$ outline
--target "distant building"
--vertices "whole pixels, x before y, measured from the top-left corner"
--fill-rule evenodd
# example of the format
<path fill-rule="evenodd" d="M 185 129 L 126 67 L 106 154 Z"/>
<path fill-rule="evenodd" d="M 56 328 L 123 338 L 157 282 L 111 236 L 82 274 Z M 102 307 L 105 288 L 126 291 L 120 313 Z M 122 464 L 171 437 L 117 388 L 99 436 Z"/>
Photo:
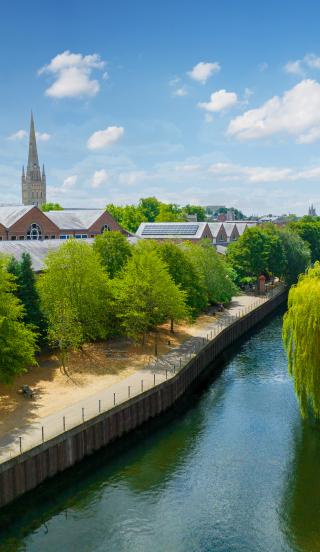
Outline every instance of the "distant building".
<path fill-rule="evenodd" d="M 312 203 L 309 207 L 308 211 L 308 215 L 311 216 L 317 216 L 316 210 L 314 206 L 313 205 Z"/>
<path fill-rule="evenodd" d="M 79 239 L 94 238 L 96 235 L 101 234 L 106 230 L 117 230 L 126 235 L 131 235 L 119 225 L 107 211 L 100 209 L 68 209 L 60 211 L 55 211 L 43 212 L 36 206 L 31 205 L 27 206 L 4 206 L 0 207 L 0 241 L 47 240 L 59 239 L 62 240 L 73 237 Z"/>
<path fill-rule="evenodd" d="M 205 238 L 213 239 L 209 226 L 209 224 L 205 222 L 171 222 L 165 223 L 141 223 L 136 233 L 137 236 L 146 239 L 150 239 L 162 241 L 163 240 L 168 240 L 177 242 L 188 241 L 198 241 Z"/>
<path fill-rule="evenodd" d="M 22 171 L 21 183 L 22 189 L 22 201 L 23 205 L 31 205 L 40 206 L 46 203 L 46 178 L 44 164 L 41 173 L 38 158 L 35 129 L 33 115 L 31 112 L 31 117 L 29 139 L 29 148 L 27 169 L 26 174 L 23 166 Z"/>

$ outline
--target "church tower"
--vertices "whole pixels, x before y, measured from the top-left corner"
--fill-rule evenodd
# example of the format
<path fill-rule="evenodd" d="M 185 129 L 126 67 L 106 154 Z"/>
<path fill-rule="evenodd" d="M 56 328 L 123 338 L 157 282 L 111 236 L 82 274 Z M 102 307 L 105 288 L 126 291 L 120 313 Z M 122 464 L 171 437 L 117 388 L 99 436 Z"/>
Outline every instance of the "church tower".
<path fill-rule="evenodd" d="M 22 203 L 25 205 L 35 205 L 40 207 L 42 204 L 46 203 L 46 176 L 43 164 L 42 175 L 40 168 L 38 158 L 36 139 L 33 115 L 31 111 L 31 116 L 29 140 L 29 147 L 27 171 L 24 171 L 24 166 L 22 169 L 22 176 L 21 180 L 22 186 Z"/>

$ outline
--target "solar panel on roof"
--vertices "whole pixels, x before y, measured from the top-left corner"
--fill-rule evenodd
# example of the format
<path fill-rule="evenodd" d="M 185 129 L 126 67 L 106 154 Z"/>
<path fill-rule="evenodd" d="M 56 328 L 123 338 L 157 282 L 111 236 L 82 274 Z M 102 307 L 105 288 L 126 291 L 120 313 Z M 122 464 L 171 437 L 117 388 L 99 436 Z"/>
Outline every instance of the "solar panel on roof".
<path fill-rule="evenodd" d="M 191 236 L 196 234 L 199 228 L 199 225 L 170 224 L 171 225 L 154 224 L 156 225 L 146 225 L 142 231 L 142 235 L 153 235 L 157 236 L 174 235 L 186 235 Z"/>

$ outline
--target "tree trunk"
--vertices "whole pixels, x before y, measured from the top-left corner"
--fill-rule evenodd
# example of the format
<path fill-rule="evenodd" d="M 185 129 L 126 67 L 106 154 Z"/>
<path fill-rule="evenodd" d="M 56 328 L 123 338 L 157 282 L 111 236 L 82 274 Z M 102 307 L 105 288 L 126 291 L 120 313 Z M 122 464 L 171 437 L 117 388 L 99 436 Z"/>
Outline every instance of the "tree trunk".
<path fill-rule="evenodd" d="M 173 333 L 174 333 L 174 321 L 175 320 L 171 319 L 171 323 L 170 332 Z"/>
<path fill-rule="evenodd" d="M 158 333 L 156 329 L 155 336 L 155 348 L 154 350 L 156 358 L 158 355 Z"/>

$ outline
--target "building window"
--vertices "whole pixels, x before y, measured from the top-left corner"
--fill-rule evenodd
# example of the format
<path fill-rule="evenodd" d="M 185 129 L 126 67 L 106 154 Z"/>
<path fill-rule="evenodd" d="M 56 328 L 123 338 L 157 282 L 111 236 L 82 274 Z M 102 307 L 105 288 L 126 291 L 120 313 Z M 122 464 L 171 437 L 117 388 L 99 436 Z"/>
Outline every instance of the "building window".
<path fill-rule="evenodd" d="M 95 235 L 93 234 L 92 233 L 90 237 L 92 238 L 95 238 Z"/>
<path fill-rule="evenodd" d="M 41 229 L 39 225 L 35 223 L 32 223 L 27 233 L 27 240 L 39 240 L 42 238 L 42 234 Z"/>
<path fill-rule="evenodd" d="M 47 236 L 46 234 L 44 237 L 45 240 L 48 240 L 49 238 L 48 234 Z"/>
<path fill-rule="evenodd" d="M 75 238 L 78 239 L 86 239 L 88 237 L 87 234 L 75 234 Z"/>
<path fill-rule="evenodd" d="M 69 239 L 71 236 L 72 235 L 60 235 L 60 239 L 63 240 Z"/>
<path fill-rule="evenodd" d="M 11 240 L 14 241 L 16 240 L 16 236 L 11 236 Z"/>
<path fill-rule="evenodd" d="M 25 238 L 23 235 L 21 236 L 19 236 L 19 240 L 24 240 Z"/>
<path fill-rule="evenodd" d="M 1 242 L 3 238 L 1 237 L 3 236 L 0 236 L 0 240 Z"/>
<path fill-rule="evenodd" d="M 51 239 L 56 239 L 56 236 L 55 235 L 51 235 Z"/>
<path fill-rule="evenodd" d="M 102 227 L 101 232 L 102 233 L 105 231 L 109 231 L 107 232 L 111 231 L 111 228 L 106 224 Z"/>

